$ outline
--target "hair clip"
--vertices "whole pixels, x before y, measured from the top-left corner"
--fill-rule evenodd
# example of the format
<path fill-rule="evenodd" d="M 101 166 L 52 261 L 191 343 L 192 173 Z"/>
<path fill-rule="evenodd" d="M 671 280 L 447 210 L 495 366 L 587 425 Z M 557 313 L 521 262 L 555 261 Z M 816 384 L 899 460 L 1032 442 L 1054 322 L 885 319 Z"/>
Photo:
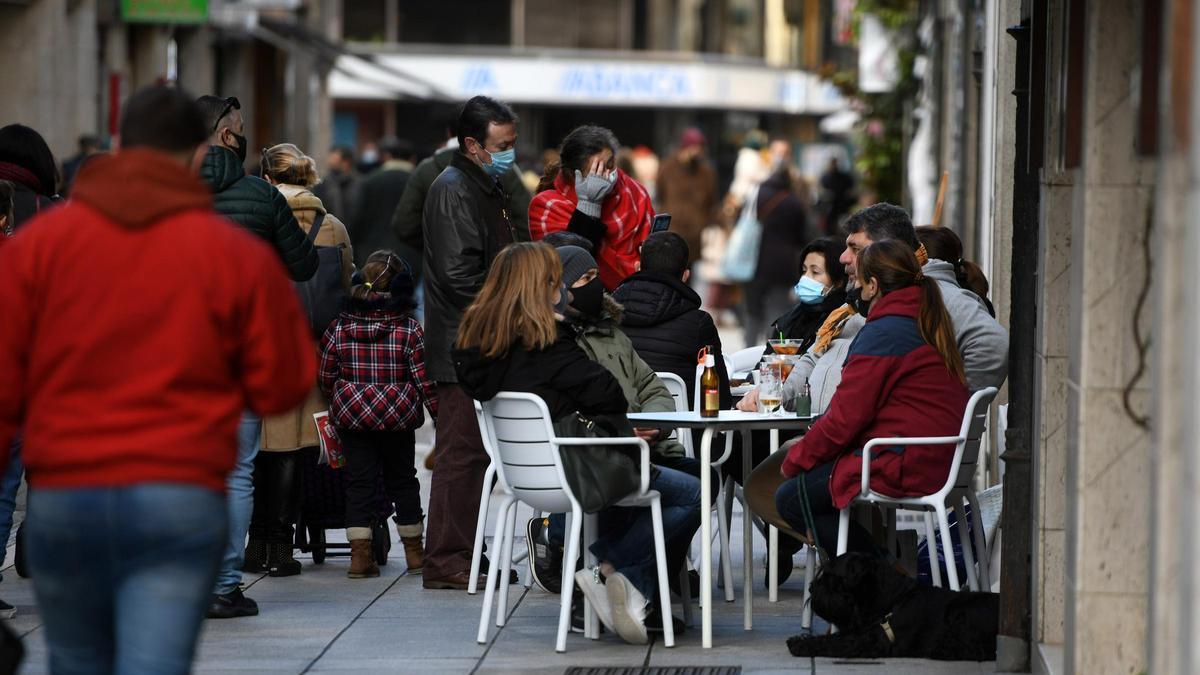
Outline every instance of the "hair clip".
<path fill-rule="evenodd" d="M 372 290 L 373 286 L 372 282 L 367 282 L 364 284 L 367 290 Z"/>

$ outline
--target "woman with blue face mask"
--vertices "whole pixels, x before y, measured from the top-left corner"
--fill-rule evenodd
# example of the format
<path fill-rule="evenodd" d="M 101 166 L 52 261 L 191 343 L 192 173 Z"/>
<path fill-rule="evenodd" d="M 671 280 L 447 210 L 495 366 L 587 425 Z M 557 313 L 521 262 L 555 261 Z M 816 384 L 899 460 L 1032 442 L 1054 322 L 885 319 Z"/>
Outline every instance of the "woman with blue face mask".
<path fill-rule="evenodd" d="M 801 252 L 801 275 L 793 290 L 798 302 L 790 311 L 774 321 L 770 338 L 776 338 L 782 333 L 785 338 L 802 341 L 799 353 L 805 352 L 815 341 L 817 331 L 831 311 L 845 303 L 846 273 L 838 260 L 845 248 L 843 240 L 832 237 L 822 237 L 809 243 Z"/>

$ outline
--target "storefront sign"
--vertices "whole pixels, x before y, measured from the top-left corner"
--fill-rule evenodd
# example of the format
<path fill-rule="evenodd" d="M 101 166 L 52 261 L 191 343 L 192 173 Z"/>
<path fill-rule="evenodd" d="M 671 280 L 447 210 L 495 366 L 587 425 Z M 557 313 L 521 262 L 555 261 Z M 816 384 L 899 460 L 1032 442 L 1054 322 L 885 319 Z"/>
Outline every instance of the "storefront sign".
<path fill-rule="evenodd" d="M 478 94 L 493 96 L 511 103 L 647 107 L 700 108 L 816 114 L 828 114 L 846 107 L 838 91 L 811 73 L 751 64 L 701 61 L 653 61 L 614 59 L 604 56 L 588 61 L 575 54 L 555 59 L 544 55 L 487 57 L 463 55 L 394 54 L 376 55 L 380 68 L 353 57 L 341 56 L 329 81 L 331 95 L 343 99 L 392 99 L 400 95 L 431 99 L 436 91 L 450 98 L 465 99 Z"/>
<path fill-rule="evenodd" d="M 121 16 L 126 22 L 168 24 L 197 24 L 206 22 L 208 14 L 208 0 L 121 0 Z"/>

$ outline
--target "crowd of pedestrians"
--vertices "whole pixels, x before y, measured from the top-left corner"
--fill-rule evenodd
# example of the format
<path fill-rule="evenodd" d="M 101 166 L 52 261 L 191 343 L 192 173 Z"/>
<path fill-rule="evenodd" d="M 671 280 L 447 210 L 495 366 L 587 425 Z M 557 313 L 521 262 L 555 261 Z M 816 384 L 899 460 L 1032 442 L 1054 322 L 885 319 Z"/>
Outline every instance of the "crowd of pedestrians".
<path fill-rule="evenodd" d="M 448 124 L 445 146 L 420 162 L 409 143 L 381 140 L 374 172 L 361 174 L 352 148 L 335 147 L 325 168 L 293 143 L 264 146 L 255 172 L 245 170 L 250 146 L 239 101 L 156 85 L 133 94 L 121 113 L 119 144 L 107 153 L 91 138 L 61 172 L 40 134 L 20 124 L 0 128 L 0 453 L 0 536 L 7 542 L 21 477 L 28 472 L 28 554 L 54 671 L 188 672 L 201 620 L 254 616 L 260 609 L 242 590 L 243 572 L 293 577 L 304 569 L 294 555 L 306 471 L 324 451 L 314 417 L 327 412 L 346 466 L 340 468 L 350 579 L 379 576 L 373 545 L 391 516 L 409 570 L 428 590 L 464 590 L 470 586 L 477 503 L 488 465 L 474 405 L 507 390 L 537 393 L 564 434 L 580 416 L 603 416 L 649 444 L 654 470 L 649 486 L 661 494 L 669 579 L 657 578 L 650 511 L 602 505 L 593 552 L 600 564 L 576 573 L 577 600 L 586 596 L 609 631 L 640 645 L 667 620 L 650 601 L 662 582 L 676 590 L 700 517 L 700 475 L 717 470 L 687 456 L 683 444 L 655 429 L 631 428 L 625 413 L 674 411 L 676 404 L 658 372 L 678 374 L 693 400 L 697 353 L 715 355 L 722 409 L 735 406 L 718 328 L 732 288 L 745 293 L 738 310 L 750 344 L 778 336 L 799 342 L 801 356 L 783 386 L 785 400 L 807 385 L 819 421 L 773 456 L 760 435 L 736 453 L 752 453 L 754 473 L 737 477 L 755 511 L 784 531 L 781 554 L 786 560 L 806 542 L 826 547 L 836 540 L 837 513 L 858 486 L 857 463 L 837 461 L 879 435 L 954 435 L 971 391 L 1004 382 L 1008 336 L 992 316 L 987 281 L 948 228 L 914 227 L 905 210 L 886 203 L 851 211 L 852 178 L 831 163 L 815 205 L 796 181 L 790 144 L 756 131 L 745 135 L 729 191 L 722 201 L 702 131 L 688 128 L 647 187 L 637 176 L 647 153 L 625 153 L 611 129 L 583 125 L 565 136 L 531 195 L 515 160 L 520 121 L 507 105 L 484 96 L 473 97 Z M 926 491 L 949 470 L 948 449 L 931 445 L 881 456 L 871 486 L 887 495 Z M 547 592 L 561 593 L 566 518 L 554 513 L 526 524 L 533 577 Z M 728 225 L 749 219 L 760 229 L 761 244 L 748 255 L 756 274 L 737 288 L 713 269 Z M 437 443 L 427 508 L 422 508 L 414 438 L 429 413 Z M 850 549 L 878 553 L 867 530 L 853 526 Z M 735 403 L 742 410 L 758 410 L 756 388 Z M 658 211 L 672 214 L 668 229 L 652 232 Z"/>

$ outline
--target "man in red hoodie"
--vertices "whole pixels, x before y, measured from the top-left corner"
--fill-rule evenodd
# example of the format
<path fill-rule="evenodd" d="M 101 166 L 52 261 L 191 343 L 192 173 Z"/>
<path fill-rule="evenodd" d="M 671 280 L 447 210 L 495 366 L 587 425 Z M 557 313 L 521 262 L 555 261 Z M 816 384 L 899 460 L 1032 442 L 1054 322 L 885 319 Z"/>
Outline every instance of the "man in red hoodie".
<path fill-rule="evenodd" d="M 0 451 L 5 453 L 16 430 L 23 430 L 29 496 L 28 552 L 53 671 L 187 673 L 226 539 L 225 479 L 235 460 L 237 421 L 245 408 L 262 415 L 283 413 L 305 400 L 315 378 L 315 352 L 304 317 L 279 257 L 260 239 L 214 214 L 211 194 L 195 175 L 209 134 L 194 98 L 176 89 L 155 87 L 139 91 L 128 101 L 121 124 L 122 151 L 90 162 L 77 177 L 71 202 L 34 220 L 0 250 L 0 402 Z"/>

